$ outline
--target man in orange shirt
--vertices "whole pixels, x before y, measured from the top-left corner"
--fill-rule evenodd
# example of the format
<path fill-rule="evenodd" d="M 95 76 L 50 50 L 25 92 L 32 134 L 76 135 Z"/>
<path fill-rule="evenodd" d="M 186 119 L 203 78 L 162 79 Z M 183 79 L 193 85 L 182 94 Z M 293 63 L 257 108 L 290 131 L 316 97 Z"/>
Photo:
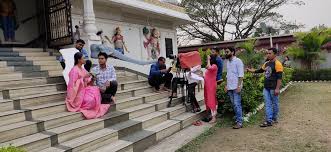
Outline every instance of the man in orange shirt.
<path fill-rule="evenodd" d="M 268 59 L 261 68 L 261 69 L 257 70 L 251 69 L 247 69 L 247 71 L 254 73 L 265 73 L 265 77 L 263 95 L 264 95 L 265 105 L 266 120 L 262 125 L 261 123 L 260 127 L 268 127 L 272 126 L 273 123 L 278 123 L 279 103 L 279 97 L 282 80 L 283 67 L 281 62 L 276 59 L 277 51 L 278 50 L 274 48 L 270 48 L 267 52 L 267 57 Z"/>
<path fill-rule="evenodd" d="M 2 27 L 4 35 L 5 41 L 15 41 L 15 16 L 16 6 L 13 0 L 1 0 L 0 3 L 0 13 L 2 25 Z"/>

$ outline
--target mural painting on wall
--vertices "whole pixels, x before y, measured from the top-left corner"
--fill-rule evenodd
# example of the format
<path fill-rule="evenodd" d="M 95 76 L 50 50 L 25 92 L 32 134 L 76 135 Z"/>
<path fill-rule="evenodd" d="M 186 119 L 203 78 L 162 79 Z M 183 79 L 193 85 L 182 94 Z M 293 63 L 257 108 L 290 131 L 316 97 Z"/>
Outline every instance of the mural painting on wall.
<path fill-rule="evenodd" d="M 125 55 L 124 54 L 124 47 L 127 52 L 128 52 L 124 42 L 123 39 L 123 35 L 122 38 L 123 46 L 122 44 L 123 51 L 115 50 L 117 46 L 114 39 L 117 39 L 115 38 L 113 38 L 117 35 L 118 37 L 118 31 L 114 36 L 112 39 L 111 41 L 108 36 L 104 35 L 103 36 L 103 31 L 100 31 L 95 34 L 101 38 L 101 40 L 102 44 L 93 44 L 90 46 L 91 52 L 91 58 L 93 58 L 97 59 L 100 52 L 104 52 L 109 56 L 114 58 L 117 59 L 140 65 L 146 65 L 151 64 L 156 62 L 154 61 L 143 61 L 132 58 Z M 109 44 L 113 44 L 114 42 L 115 46 L 114 48 L 109 45 Z"/>
<path fill-rule="evenodd" d="M 144 47 L 146 51 L 148 56 L 147 59 L 150 60 L 150 59 L 155 60 L 160 56 L 160 46 L 159 39 L 160 35 L 158 30 L 155 28 L 154 28 L 150 30 L 146 27 L 143 28 L 144 42 Z"/>
<path fill-rule="evenodd" d="M 18 24 L 16 24 L 16 6 L 14 1 L 12 0 L 0 0 L 0 18 L 1 16 L 0 22 L 0 26 L 3 31 L 5 41 L 10 41 L 14 42 L 15 40 L 15 31 L 18 27 Z"/>
<path fill-rule="evenodd" d="M 123 54 L 124 54 L 124 50 L 129 53 L 129 52 L 125 44 L 124 38 L 121 33 L 121 29 L 120 27 L 116 27 L 115 32 L 115 33 L 112 38 L 111 43 L 114 43 L 114 47 L 116 51 L 121 52 Z"/>

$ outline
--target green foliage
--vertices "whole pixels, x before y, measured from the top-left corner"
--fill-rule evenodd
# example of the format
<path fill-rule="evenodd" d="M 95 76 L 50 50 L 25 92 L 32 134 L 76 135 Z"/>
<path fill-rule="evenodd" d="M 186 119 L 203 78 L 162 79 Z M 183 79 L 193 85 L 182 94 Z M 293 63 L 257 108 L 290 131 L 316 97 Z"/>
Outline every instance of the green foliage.
<path fill-rule="evenodd" d="M 307 81 L 316 80 L 331 80 L 331 69 L 327 69 L 313 70 L 301 69 L 297 69 L 293 71 L 293 80 L 296 81 Z"/>
<path fill-rule="evenodd" d="M 202 48 L 198 48 L 200 49 L 198 50 L 202 61 L 202 66 L 200 67 L 205 68 L 207 64 L 207 56 L 210 55 L 211 55 L 211 49 L 207 49 L 206 51 L 203 51 Z"/>
<path fill-rule="evenodd" d="M 255 46 L 256 40 L 252 40 L 241 43 L 235 46 L 238 48 L 243 49 L 243 51 L 237 56 L 243 61 L 244 65 L 245 65 L 249 67 L 258 68 L 263 60 L 264 59 L 264 55 L 262 53 L 255 50 Z"/>
<path fill-rule="evenodd" d="M 312 67 L 318 67 L 316 66 L 324 60 L 325 60 L 322 52 L 321 47 L 328 42 L 331 41 L 331 39 L 329 35 L 331 34 L 331 29 L 317 28 L 313 28 L 310 32 L 306 33 L 302 32 L 296 34 L 295 36 L 297 40 L 297 42 L 289 46 L 287 50 L 286 49 L 286 54 L 292 57 L 297 60 L 301 61 L 302 65 L 306 68 L 310 70 L 314 68 Z"/>
<path fill-rule="evenodd" d="M 25 150 L 18 148 L 17 148 L 13 146 L 10 146 L 6 147 L 0 147 L 0 152 L 27 152 Z"/>
<path fill-rule="evenodd" d="M 244 80 L 243 88 L 241 93 L 243 113 L 245 114 L 254 110 L 263 102 L 263 91 L 262 93 L 264 86 L 264 78 L 263 74 L 257 74 L 245 73 Z M 218 107 L 218 112 L 222 114 L 226 113 L 231 112 L 233 111 L 231 102 L 227 94 L 226 94 L 224 90 L 225 86 L 225 83 L 223 83 L 217 87 L 217 97 L 218 101 L 222 101 L 221 102 Z M 283 88 L 287 83 L 291 81 L 293 72 L 294 70 L 290 68 L 284 68 L 282 83 Z M 226 73 L 223 73 L 223 79 L 225 80 Z"/>

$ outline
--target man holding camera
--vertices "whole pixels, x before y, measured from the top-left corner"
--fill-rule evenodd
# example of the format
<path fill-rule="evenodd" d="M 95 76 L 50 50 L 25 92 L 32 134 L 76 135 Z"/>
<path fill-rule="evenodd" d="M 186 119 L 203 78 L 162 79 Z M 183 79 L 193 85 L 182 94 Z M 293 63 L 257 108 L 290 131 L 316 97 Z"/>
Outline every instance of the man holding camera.
<path fill-rule="evenodd" d="M 154 87 L 156 91 L 160 91 L 160 85 L 163 84 L 164 84 L 164 88 L 162 90 L 172 91 L 170 89 L 171 83 L 173 76 L 170 72 L 171 68 L 167 69 L 166 68 L 165 61 L 167 60 L 163 57 L 159 57 L 158 60 L 158 62 L 151 65 L 150 73 L 148 79 L 149 84 L 153 87 Z"/>

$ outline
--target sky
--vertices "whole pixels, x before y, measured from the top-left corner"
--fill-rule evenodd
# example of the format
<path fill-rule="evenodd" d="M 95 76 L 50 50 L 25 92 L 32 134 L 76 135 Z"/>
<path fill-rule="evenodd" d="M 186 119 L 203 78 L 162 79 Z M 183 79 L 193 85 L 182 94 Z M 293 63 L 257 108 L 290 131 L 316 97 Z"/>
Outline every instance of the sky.
<path fill-rule="evenodd" d="M 331 27 L 331 0 L 302 0 L 305 4 L 306 5 L 299 6 L 287 5 L 289 6 L 284 6 L 279 9 L 279 13 L 283 15 L 286 20 L 291 21 L 298 23 L 304 24 L 305 26 L 302 30 L 302 31 L 306 31 L 312 28 L 321 24 L 325 24 L 326 26 Z"/>

